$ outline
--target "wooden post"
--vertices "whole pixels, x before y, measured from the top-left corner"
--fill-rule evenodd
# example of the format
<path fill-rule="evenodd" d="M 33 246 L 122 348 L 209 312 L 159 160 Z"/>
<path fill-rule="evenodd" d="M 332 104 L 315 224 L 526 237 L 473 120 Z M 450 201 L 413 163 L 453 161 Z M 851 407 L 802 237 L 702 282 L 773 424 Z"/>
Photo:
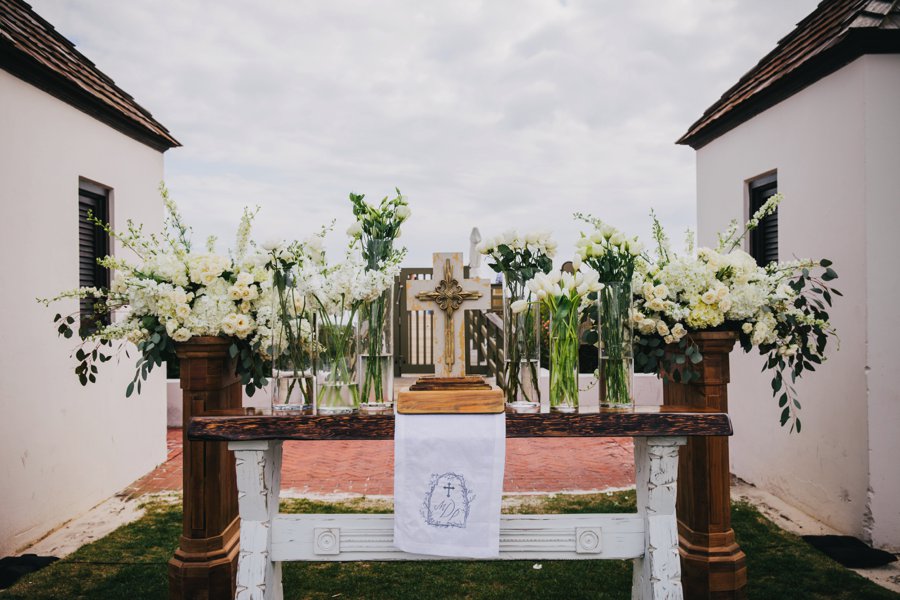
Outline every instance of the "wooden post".
<path fill-rule="evenodd" d="M 731 524 L 730 501 L 730 463 L 727 437 L 691 437 L 680 453 L 677 507 L 683 588 L 688 599 L 745 599 L 746 574 L 745 555 L 736 542 Z M 729 381 L 729 354 L 737 340 L 733 332 L 703 332 L 692 334 L 704 358 L 698 366 L 701 372 L 700 380 L 691 384 L 664 383 L 664 406 L 684 406 L 694 409 L 727 413 L 727 385 Z"/>
<path fill-rule="evenodd" d="M 198 337 L 177 346 L 177 354 L 180 360 L 180 379 L 183 392 L 183 530 L 179 546 L 169 564 L 169 596 L 171 600 L 225 599 L 234 597 L 239 543 L 239 526 L 234 457 L 224 442 L 188 441 L 187 431 L 191 418 L 197 416 L 243 415 L 241 385 L 228 351 L 231 341 L 217 337 Z"/>
<path fill-rule="evenodd" d="M 678 537 L 676 519 L 676 500 L 679 447 L 685 445 L 686 437 L 636 437 L 634 441 L 636 492 L 638 515 L 644 520 L 644 555 L 634 560 L 632 598 L 654 600 L 680 600 L 684 598 L 678 554 Z"/>
<path fill-rule="evenodd" d="M 241 548 L 236 587 L 235 600 L 282 600 L 281 563 L 272 561 L 272 521 L 278 515 L 281 471 L 282 443 L 279 439 L 266 441 L 230 442 L 228 448 L 234 451 L 236 460 L 238 495 L 241 514 L 243 518 L 240 535 Z"/>

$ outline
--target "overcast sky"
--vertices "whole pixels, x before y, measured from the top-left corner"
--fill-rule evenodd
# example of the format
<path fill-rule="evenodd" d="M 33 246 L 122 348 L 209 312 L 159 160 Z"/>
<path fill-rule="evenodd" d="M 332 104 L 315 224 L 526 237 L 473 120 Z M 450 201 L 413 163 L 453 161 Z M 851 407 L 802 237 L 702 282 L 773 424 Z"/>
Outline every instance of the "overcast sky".
<path fill-rule="evenodd" d="M 243 205 L 260 205 L 255 238 L 303 238 L 334 217 L 339 221 L 331 248 L 338 248 L 351 218 L 347 195 L 351 190 L 378 199 L 398 188 L 410 198 L 413 215 L 402 234 L 414 266 L 429 264 L 431 251 L 466 251 L 472 226 L 489 236 L 509 228 L 553 230 L 560 243 L 562 261 L 570 254 L 578 231 L 570 213 L 587 210 L 633 234 L 648 235 L 648 211 L 654 206 L 676 240 L 695 223 L 694 150 L 673 143 L 693 121 L 817 4 L 817 0 L 487 1 L 274 2 L 154 0 L 29 0 L 34 8 L 171 131 L 184 147 L 166 152 L 166 182 L 200 239 L 213 232 L 229 245 Z"/>

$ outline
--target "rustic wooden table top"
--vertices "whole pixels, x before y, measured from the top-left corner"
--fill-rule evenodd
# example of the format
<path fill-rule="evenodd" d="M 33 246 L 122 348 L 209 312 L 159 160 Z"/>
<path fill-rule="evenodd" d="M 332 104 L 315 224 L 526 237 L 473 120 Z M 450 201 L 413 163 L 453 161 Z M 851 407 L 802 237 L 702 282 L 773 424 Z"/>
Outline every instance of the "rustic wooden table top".
<path fill-rule="evenodd" d="M 520 414 L 508 413 L 506 417 L 506 434 L 511 438 L 546 437 L 633 437 L 656 436 L 732 436 L 731 421 L 726 413 L 697 411 L 697 408 L 661 407 L 639 407 L 634 410 L 581 412 L 576 414 L 544 413 L 538 414 Z M 194 417 L 190 422 L 187 434 L 190 440 L 203 441 L 304 440 L 375 440 L 394 439 L 394 415 L 364 415 L 354 414 L 335 416 L 293 415 L 214 417 Z"/>

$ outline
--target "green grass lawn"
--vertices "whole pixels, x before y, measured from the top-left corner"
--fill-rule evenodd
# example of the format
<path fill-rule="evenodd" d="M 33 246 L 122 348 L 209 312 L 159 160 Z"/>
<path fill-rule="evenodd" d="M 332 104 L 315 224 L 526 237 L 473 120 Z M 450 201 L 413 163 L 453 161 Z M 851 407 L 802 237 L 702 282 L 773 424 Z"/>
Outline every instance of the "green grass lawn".
<path fill-rule="evenodd" d="M 560 598 L 625 599 L 630 597 L 631 561 L 541 561 L 542 569 L 534 569 L 534 561 L 460 562 L 441 561 L 400 563 L 287 563 L 284 567 L 285 598 L 389 598 L 393 599 L 482 598 L 487 599 Z M 0 599 L 56 600 L 95 599 L 163 599 L 167 597 L 166 562 L 174 551 L 180 531 L 180 507 L 159 503 L 150 503 L 145 516 L 43 570 L 24 579 L 5 592 L 0 592 Z M 777 528 L 750 505 L 734 504 L 733 521 L 739 542 L 747 555 L 749 575 L 748 595 L 751 600 L 791 598 L 806 599 L 900 599 L 900 595 L 884 590 L 818 553 L 796 537 Z M 634 492 L 521 499 L 508 512 L 535 513 L 629 512 L 634 510 Z M 390 512 L 390 504 L 361 500 L 338 503 L 286 500 L 283 505 L 284 512 Z"/>

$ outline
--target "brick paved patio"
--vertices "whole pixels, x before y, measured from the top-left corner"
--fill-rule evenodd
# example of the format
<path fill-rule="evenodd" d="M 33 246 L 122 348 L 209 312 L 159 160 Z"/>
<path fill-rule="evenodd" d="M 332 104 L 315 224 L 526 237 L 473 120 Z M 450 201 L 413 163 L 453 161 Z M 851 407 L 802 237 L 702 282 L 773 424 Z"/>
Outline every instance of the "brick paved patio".
<path fill-rule="evenodd" d="M 634 482 L 631 438 L 544 438 L 540 439 L 508 439 L 504 486 L 505 493 L 603 490 L 631 486 Z M 286 441 L 284 445 L 282 488 L 296 493 L 322 494 L 345 493 L 368 495 L 391 495 L 393 491 L 393 441 L 329 441 L 295 442 Z M 168 430 L 168 461 L 130 486 L 126 492 L 132 495 L 182 489 L 182 429 Z"/>

